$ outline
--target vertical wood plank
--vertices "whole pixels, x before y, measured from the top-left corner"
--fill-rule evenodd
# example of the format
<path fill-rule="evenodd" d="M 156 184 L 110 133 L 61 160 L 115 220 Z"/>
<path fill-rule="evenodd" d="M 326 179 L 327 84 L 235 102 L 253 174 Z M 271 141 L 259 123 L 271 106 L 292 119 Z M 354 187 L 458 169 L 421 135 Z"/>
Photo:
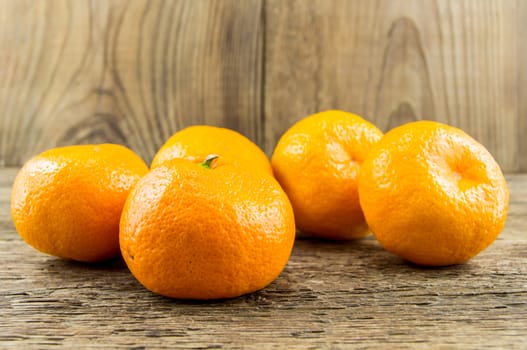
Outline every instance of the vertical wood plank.
<path fill-rule="evenodd" d="M 115 142 L 129 145 L 149 162 L 157 149 L 173 132 L 187 125 L 201 123 L 225 126 L 238 130 L 258 143 L 262 142 L 261 94 L 262 78 L 262 0 L 180 0 L 172 1 L 152 0 L 121 1 L 85 0 L 12 1 L 4 0 L 0 2 L 0 135 L 0 162 L 4 165 L 18 165 L 42 150 L 60 145 L 99 142 Z"/>
<path fill-rule="evenodd" d="M 17 165 L 34 153 L 59 144 L 69 131 L 93 117 L 97 98 L 95 88 L 103 67 L 102 62 L 101 27 L 105 26 L 100 19 L 105 17 L 104 8 L 99 9 L 102 13 L 96 17 L 92 16 L 95 10 L 88 1 L 78 1 L 74 7 L 69 1 L 0 1 L 0 8 L 0 160 L 3 165 Z M 98 131 L 94 129 L 92 139 L 97 138 Z"/>
<path fill-rule="evenodd" d="M 266 5 L 266 38 L 265 91 L 266 144 L 269 152 L 283 131 L 299 118 L 321 110 L 336 108 L 355 112 L 373 121 L 384 131 L 408 121 L 422 119 L 439 120 L 462 128 L 485 145 L 491 151 L 505 171 L 526 171 L 524 140 L 527 114 L 523 101 L 527 98 L 527 78 L 525 74 L 525 37 L 523 29 L 527 14 L 520 0 L 458 0 L 381 0 L 291 1 L 267 0 Z"/>
<path fill-rule="evenodd" d="M 518 38 L 517 61 L 517 82 L 514 90 L 509 93 L 515 94 L 519 105 L 518 111 L 519 123 L 516 134 L 519 141 L 518 160 L 520 171 L 525 172 L 527 171 L 527 32 L 524 24 L 527 23 L 527 1 L 520 1 L 516 12 L 517 34 Z"/>

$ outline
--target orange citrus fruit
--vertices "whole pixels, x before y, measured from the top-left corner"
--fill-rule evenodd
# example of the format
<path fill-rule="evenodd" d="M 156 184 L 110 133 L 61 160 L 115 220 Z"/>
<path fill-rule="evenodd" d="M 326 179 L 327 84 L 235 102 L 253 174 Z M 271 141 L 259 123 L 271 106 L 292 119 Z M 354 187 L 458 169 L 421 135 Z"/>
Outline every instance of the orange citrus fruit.
<path fill-rule="evenodd" d="M 218 160 L 218 165 L 227 164 L 242 166 L 247 170 L 263 171 L 272 174 L 272 170 L 269 160 L 263 151 L 255 144 L 243 135 L 231 129 L 205 125 L 194 125 L 181 130 L 170 137 L 157 153 L 152 161 L 151 168 L 154 168 L 166 162 L 175 158 L 181 158 L 193 161 L 202 162 L 210 154 L 217 154 L 220 156 Z"/>
<path fill-rule="evenodd" d="M 504 226 L 508 208 L 508 189 L 500 168 L 491 155 L 484 147 L 460 129 L 433 121 L 420 121 L 403 125 L 388 132 L 379 143 L 375 145 L 362 165 L 359 176 L 359 188 L 360 202 L 369 225 L 380 244 L 389 251 L 416 264 L 438 266 L 462 263 L 482 251 L 494 241 Z"/>
<path fill-rule="evenodd" d="M 359 203 L 357 184 L 357 175 L 360 167 L 369 150 L 382 136 L 381 131 L 371 123 L 356 115 L 342 111 L 330 110 L 307 117 L 294 124 L 280 139 L 274 151 L 272 158 L 273 173 L 289 197 L 293 206 L 297 227 L 305 233 L 329 239 L 351 239 L 364 236 L 369 232 Z"/>
<path fill-rule="evenodd" d="M 147 166 L 135 153 L 123 146 L 111 144 L 81 145 L 57 148 L 46 151 L 28 161 L 21 169 L 17 175 L 12 188 L 11 201 L 11 210 L 13 221 L 20 236 L 30 245 L 42 252 L 62 258 L 88 262 L 93 262 L 108 259 L 119 253 L 119 223 L 122 207 L 131 188 L 148 170 Z"/>
<path fill-rule="evenodd" d="M 122 255 L 132 273 L 147 289 L 165 296 L 183 299 L 212 299 L 233 297 L 256 291 L 270 284 L 283 270 L 291 253 L 295 236 L 294 216 L 289 200 L 273 177 L 263 173 L 248 172 L 239 167 L 219 162 L 211 163 L 215 156 L 207 158 L 202 164 L 181 159 L 174 159 L 155 168 L 134 187 L 124 207 L 120 229 L 120 243 Z"/>

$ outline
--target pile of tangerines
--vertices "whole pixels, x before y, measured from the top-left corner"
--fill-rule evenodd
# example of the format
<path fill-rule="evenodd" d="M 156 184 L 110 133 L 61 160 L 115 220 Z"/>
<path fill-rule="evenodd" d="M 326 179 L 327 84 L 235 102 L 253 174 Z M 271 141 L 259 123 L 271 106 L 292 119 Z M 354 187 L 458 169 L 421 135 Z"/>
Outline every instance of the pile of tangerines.
<path fill-rule="evenodd" d="M 192 126 L 175 133 L 156 154 L 150 168 L 128 148 L 112 144 L 67 146 L 46 151 L 28 161 L 16 176 L 11 197 L 12 216 L 17 230 L 26 242 L 38 250 L 61 258 L 92 262 L 108 259 L 121 253 L 132 274 L 149 290 L 173 298 L 208 299 L 234 297 L 264 288 L 281 273 L 291 254 L 297 229 L 305 234 L 331 240 L 349 240 L 365 236 L 371 231 L 385 249 L 413 263 L 434 266 L 457 264 L 467 261 L 492 243 L 504 227 L 508 206 L 508 188 L 499 166 L 484 147 L 460 129 L 430 121 L 408 123 L 383 134 L 376 126 L 356 115 L 340 111 L 327 111 L 304 118 L 291 127 L 279 140 L 270 162 L 261 149 L 244 136 L 232 130 L 209 126 Z"/>

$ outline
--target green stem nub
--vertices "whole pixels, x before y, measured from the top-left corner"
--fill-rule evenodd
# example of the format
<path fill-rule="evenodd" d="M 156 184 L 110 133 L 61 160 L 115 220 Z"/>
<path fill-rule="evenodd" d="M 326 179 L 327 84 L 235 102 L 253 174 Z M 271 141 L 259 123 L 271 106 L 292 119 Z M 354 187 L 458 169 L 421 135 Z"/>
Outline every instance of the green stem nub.
<path fill-rule="evenodd" d="M 209 154 L 201 164 L 201 166 L 207 169 L 212 169 L 212 166 L 214 162 L 218 157 L 219 159 L 219 155 L 215 154 Z"/>

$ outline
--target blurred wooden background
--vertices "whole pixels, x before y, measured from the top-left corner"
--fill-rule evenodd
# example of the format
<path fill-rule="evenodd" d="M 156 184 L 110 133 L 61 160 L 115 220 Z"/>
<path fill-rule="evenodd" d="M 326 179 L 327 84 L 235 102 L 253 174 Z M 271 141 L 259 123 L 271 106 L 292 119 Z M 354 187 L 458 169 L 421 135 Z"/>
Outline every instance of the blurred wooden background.
<path fill-rule="evenodd" d="M 507 173 L 527 170 L 527 1 L 516 0 L 159 0 L 0 0 L 0 166 L 19 165 L 33 155 L 47 148 L 74 143 L 111 142 L 127 144 L 149 162 L 157 149 L 173 132 L 187 125 L 204 123 L 229 127 L 246 134 L 270 154 L 280 134 L 299 118 L 325 109 L 336 108 L 354 112 L 372 121 L 385 131 L 399 124 L 415 119 L 434 119 L 458 126 L 486 145 Z"/>

